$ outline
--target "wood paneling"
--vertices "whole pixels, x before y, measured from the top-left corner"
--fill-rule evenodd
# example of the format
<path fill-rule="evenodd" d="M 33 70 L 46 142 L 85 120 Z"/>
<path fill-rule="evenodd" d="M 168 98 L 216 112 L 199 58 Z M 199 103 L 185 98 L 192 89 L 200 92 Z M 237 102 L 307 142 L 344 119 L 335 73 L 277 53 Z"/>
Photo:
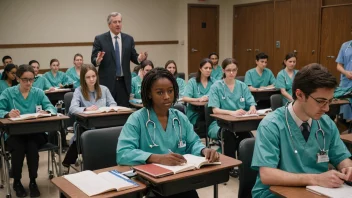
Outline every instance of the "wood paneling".
<path fill-rule="evenodd" d="M 322 6 L 338 5 L 345 4 L 352 4 L 352 0 L 322 0 Z"/>

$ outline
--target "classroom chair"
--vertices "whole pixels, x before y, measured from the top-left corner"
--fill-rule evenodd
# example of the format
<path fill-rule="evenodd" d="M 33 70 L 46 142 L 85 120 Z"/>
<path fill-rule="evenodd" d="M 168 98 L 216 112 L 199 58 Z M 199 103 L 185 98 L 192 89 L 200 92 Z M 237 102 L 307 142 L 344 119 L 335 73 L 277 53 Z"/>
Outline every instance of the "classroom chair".
<path fill-rule="evenodd" d="M 258 172 L 252 169 L 251 168 L 252 159 L 254 148 L 255 142 L 255 138 L 248 138 L 246 139 L 245 139 L 240 142 L 239 148 L 238 159 L 243 162 L 242 163 L 239 167 L 239 185 L 238 198 L 251 198 L 251 192 L 253 187 L 255 183 Z"/>
<path fill-rule="evenodd" d="M 175 109 L 176 109 L 180 111 L 184 114 L 186 114 L 186 106 L 184 104 L 180 103 L 174 103 L 176 104 L 172 107 Z"/>
<path fill-rule="evenodd" d="M 49 179 L 52 179 L 54 176 L 54 169 L 55 171 L 57 176 L 62 176 L 59 174 L 58 167 L 59 166 L 60 166 L 62 162 L 61 157 L 62 156 L 58 155 L 59 160 L 57 163 L 55 156 L 56 153 L 59 153 L 59 145 L 49 141 L 39 149 L 39 152 L 42 152 L 47 151 L 48 153 L 48 167 L 47 172 L 48 170 Z M 52 133 L 57 133 L 58 141 L 59 143 L 61 140 L 61 133 L 57 132 L 49 132 Z"/>
<path fill-rule="evenodd" d="M 185 80 L 185 73 L 183 72 L 178 72 L 177 74 L 179 78 L 183 78 L 181 79 Z"/>
<path fill-rule="evenodd" d="M 205 112 L 205 117 L 206 131 L 207 129 L 206 133 L 208 134 L 208 130 L 211 123 L 215 120 L 214 118 L 209 115 L 212 114 L 213 114 L 212 107 L 208 107 L 208 104 L 206 104 L 204 108 Z M 207 134 L 206 141 L 206 146 L 208 147 L 213 146 L 209 144 L 209 138 Z M 220 143 L 222 144 L 221 140 Z M 221 144 L 220 146 L 222 147 Z"/>
<path fill-rule="evenodd" d="M 64 97 L 65 110 L 64 111 L 65 115 L 69 116 L 71 118 L 67 120 L 66 119 L 64 123 L 65 125 L 65 129 L 66 131 L 68 127 L 72 127 L 75 121 L 75 119 L 74 115 L 70 115 L 70 116 L 68 115 L 69 111 L 69 110 L 73 96 L 74 92 L 69 92 L 65 94 Z"/>
<path fill-rule="evenodd" d="M 188 80 L 194 77 L 196 77 L 197 73 L 196 72 L 194 73 L 190 73 L 188 77 Z"/>
<path fill-rule="evenodd" d="M 236 76 L 236 79 L 240 81 L 244 82 L 245 78 L 245 76 Z"/>
<path fill-rule="evenodd" d="M 284 105 L 282 101 L 282 97 L 281 94 L 273 94 L 275 95 L 271 95 L 270 98 L 270 102 L 272 111 L 274 111 L 278 108 L 283 106 Z"/>
<path fill-rule="evenodd" d="M 81 144 L 83 160 L 83 170 L 95 170 L 115 166 L 117 165 L 116 160 L 116 151 L 118 139 L 122 129 L 122 125 L 118 127 L 115 127 L 99 129 L 89 130 L 84 132 L 81 136 Z"/>

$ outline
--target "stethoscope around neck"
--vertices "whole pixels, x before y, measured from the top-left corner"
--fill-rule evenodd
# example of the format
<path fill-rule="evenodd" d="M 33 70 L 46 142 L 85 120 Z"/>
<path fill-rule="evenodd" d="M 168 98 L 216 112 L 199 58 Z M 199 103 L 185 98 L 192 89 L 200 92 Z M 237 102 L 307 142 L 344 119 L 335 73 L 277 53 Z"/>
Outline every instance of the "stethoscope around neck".
<path fill-rule="evenodd" d="M 225 100 L 227 98 L 226 95 L 226 86 L 225 88 L 226 85 L 223 79 L 221 82 L 223 87 L 223 91 L 222 100 Z M 240 102 L 244 102 L 245 100 L 243 96 L 243 94 L 242 96 L 241 94 L 240 101 Z M 242 94 L 245 93 L 244 92 L 242 87 Z"/>
<path fill-rule="evenodd" d="M 155 143 L 156 126 L 155 122 L 150 119 L 150 114 L 149 109 L 146 108 L 148 116 L 148 119 L 146 123 L 147 132 L 148 132 L 151 142 L 149 145 L 150 148 L 159 147 L 159 145 Z M 179 127 L 179 132 L 178 136 L 179 142 L 178 147 L 181 148 L 186 146 L 186 144 L 182 139 L 182 132 L 180 120 L 176 117 L 172 119 L 172 123 L 174 131 L 176 132 L 175 122 L 177 122 Z M 148 126 L 150 124 L 154 125 L 153 126 L 153 138 L 149 131 Z"/>
<path fill-rule="evenodd" d="M 318 144 L 319 149 L 321 152 L 325 152 L 326 141 L 325 140 L 325 133 L 321 127 L 319 120 L 316 120 L 318 125 L 318 129 L 315 133 L 316 140 Z M 286 122 L 290 135 L 290 139 L 292 143 L 295 155 L 296 154 L 298 154 L 293 137 L 290 126 L 288 122 L 288 107 L 289 103 L 288 102 L 285 106 L 285 116 Z M 321 148 L 318 139 L 318 133 L 321 133 L 323 138 L 323 148 Z"/>

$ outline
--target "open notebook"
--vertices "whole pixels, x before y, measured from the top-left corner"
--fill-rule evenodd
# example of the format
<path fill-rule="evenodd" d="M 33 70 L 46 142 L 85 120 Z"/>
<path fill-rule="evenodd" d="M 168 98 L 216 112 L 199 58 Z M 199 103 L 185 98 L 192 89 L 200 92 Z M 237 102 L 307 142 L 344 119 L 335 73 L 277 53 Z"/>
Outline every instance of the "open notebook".
<path fill-rule="evenodd" d="M 21 117 L 13 118 L 9 118 L 10 120 L 15 121 L 26 120 L 30 119 L 34 119 L 44 117 L 50 117 L 51 115 L 50 113 L 46 114 L 40 113 L 33 113 L 31 114 L 24 114 L 19 116 Z"/>
<path fill-rule="evenodd" d="M 329 197 L 338 198 L 348 198 L 352 197 L 352 187 L 345 184 L 344 183 L 341 187 L 337 188 L 327 188 L 319 186 L 307 186 L 306 188 L 307 190 L 317 194 L 322 195 Z"/>
<path fill-rule="evenodd" d="M 270 108 L 265 109 L 257 110 L 257 113 L 255 114 L 246 114 L 238 116 L 234 116 L 237 117 L 241 118 L 246 117 L 256 117 L 261 115 L 265 115 L 270 112 L 272 112 L 272 109 Z"/>
<path fill-rule="evenodd" d="M 110 107 L 101 107 L 97 110 L 93 111 L 85 111 L 82 113 L 87 114 L 101 113 L 108 112 L 112 112 L 114 111 L 119 112 L 134 111 L 130 108 L 119 106 L 112 106 Z"/>
<path fill-rule="evenodd" d="M 185 164 L 177 166 L 170 166 L 158 164 L 148 164 L 132 167 L 136 170 L 147 174 L 157 178 L 175 174 L 187 171 L 196 169 L 200 169 L 203 165 L 212 165 L 221 164 L 221 162 L 216 162 L 210 163 L 204 158 L 206 157 L 201 157 L 189 154 L 183 155 L 183 157 L 188 161 Z"/>
<path fill-rule="evenodd" d="M 120 191 L 128 189 L 139 186 L 139 185 L 122 174 L 115 170 L 104 172 L 97 174 L 91 171 L 87 170 L 78 173 L 62 176 L 82 191 L 89 196 L 92 196 L 107 192 L 117 190 L 115 191 Z"/>

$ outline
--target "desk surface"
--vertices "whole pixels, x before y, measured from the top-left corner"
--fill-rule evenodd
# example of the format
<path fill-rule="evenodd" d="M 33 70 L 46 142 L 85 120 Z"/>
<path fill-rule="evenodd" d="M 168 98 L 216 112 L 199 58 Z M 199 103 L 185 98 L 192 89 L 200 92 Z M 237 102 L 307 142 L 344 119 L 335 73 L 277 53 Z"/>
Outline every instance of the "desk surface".
<path fill-rule="evenodd" d="M 48 90 L 44 91 L 46 95 L 47 94 L 59 93 L 66 92 L 71 92 L 71 89 L 56 89 L 58 90 L 50 91 Z"/>
<path fill-rule="evenodd" d="M 214 172 L 221 170 L 227 169 L 238 166 L 243 163 L 241 161 L 228 157 L 224 155 L 220 154 L 220 157 L 221 165 L 207 166 L 202 167 L 201 169 L 190 171 L 188 171 L 173 175 L 160 178 L 156 178 L 148 175 L 144 173 L 137 171 L 138 174 L 147 180 L 150 181 L 155 184 L 160 184 L 169 182 L 177 180 L 184 179 L 190 177 L 204 174 Z"/>
<path fill-rule="evenodd" d="M 102 113 L 86 114 L 83 113 L 75 114 L 77 117 L 87 119 L 87 118 L 98 117 L 111 116 L 122 115 L 131 114 L 135 111 L 123 111 L 119 112 L 121 111 L 115 112 L 116 111 L 112 112 L 106 112 Z"/>
<path fill-rule="evenodd" d="M 63 177 L 57 177 L 51 180 L 51 182 L 62 192 L 68 197 L 80 197 L 78 198 L 86 197 L 88 198 L 89 196 L 75 186 Z M 146 189 L 146 185 L 138 181 L 134 180 L 135 182 L 139 184 L 139 187 L 129 189 L 121 191 L 111 191 L 107 193 L 104 193 L 99 195 L 93 196 L 94 198 L 111 197 L 119 196 L 124 195 L 130 193 L 134 193 L 145 190 Z M 113 167 L 97 170 L 93 172 L 98 173 L 113 170 L 117 170 L 121 172 L 127 171 L 131 169 L 127 166 L 117 166 Z"/>
<path fill-rule="evenodd" d="M 204 106 L 209 102 L 187 102 L 190 104 L 196 106 Z"/>
<path fill-rule="evenodd" d="M 250 91 L 253 92 L 257 93 L 260 92 L 277 92 L 281 90 L 276 88 L 270 89 L 262 89 L 260 88 L 257 90 Z"/>
<path fill-rule="evenodd" d="M 221 114 L 210 114 L 210 116 L 215 118 L 216 119 L 232 122 L 237 122 L 253 120 L 261 120 L 266 116 L 261 116 L 245 117 L 237 117 L 229 115 Z"/>
<path fill-rule="evenodd" d="M 44 122 L 55 121 L 59 121 L 67 119 L 69 119 L 69 117 L 64 115 L 59 115 L 61 116 L 42 117 L 43 118 L 32 119 L 17 121 L 13 121 L 7 118 L 1 119 L 0 120 L 0 125 L 8 125 L 25 124 L 31 123 Z"/>
<path fill-rule="evenodd" d="M 311 192 L 305 189 L 307 188 L 303 187 L 293 187 L 275 186 L 271 186 L 270 189 L 271 192 L 279 196 L 280 197 L 299 198 L 305 197 L 314 198 L 323 198 L 327 196 L 325 196 L 319 195 Z"/>
<path fill-rule="evenodd" d="M 342 140 L 343 141 L 347 143 L 348 143 L 352 144 L 352 134 L 342 134 L 344 135 L 340 135 L 340 137 Z"/>

